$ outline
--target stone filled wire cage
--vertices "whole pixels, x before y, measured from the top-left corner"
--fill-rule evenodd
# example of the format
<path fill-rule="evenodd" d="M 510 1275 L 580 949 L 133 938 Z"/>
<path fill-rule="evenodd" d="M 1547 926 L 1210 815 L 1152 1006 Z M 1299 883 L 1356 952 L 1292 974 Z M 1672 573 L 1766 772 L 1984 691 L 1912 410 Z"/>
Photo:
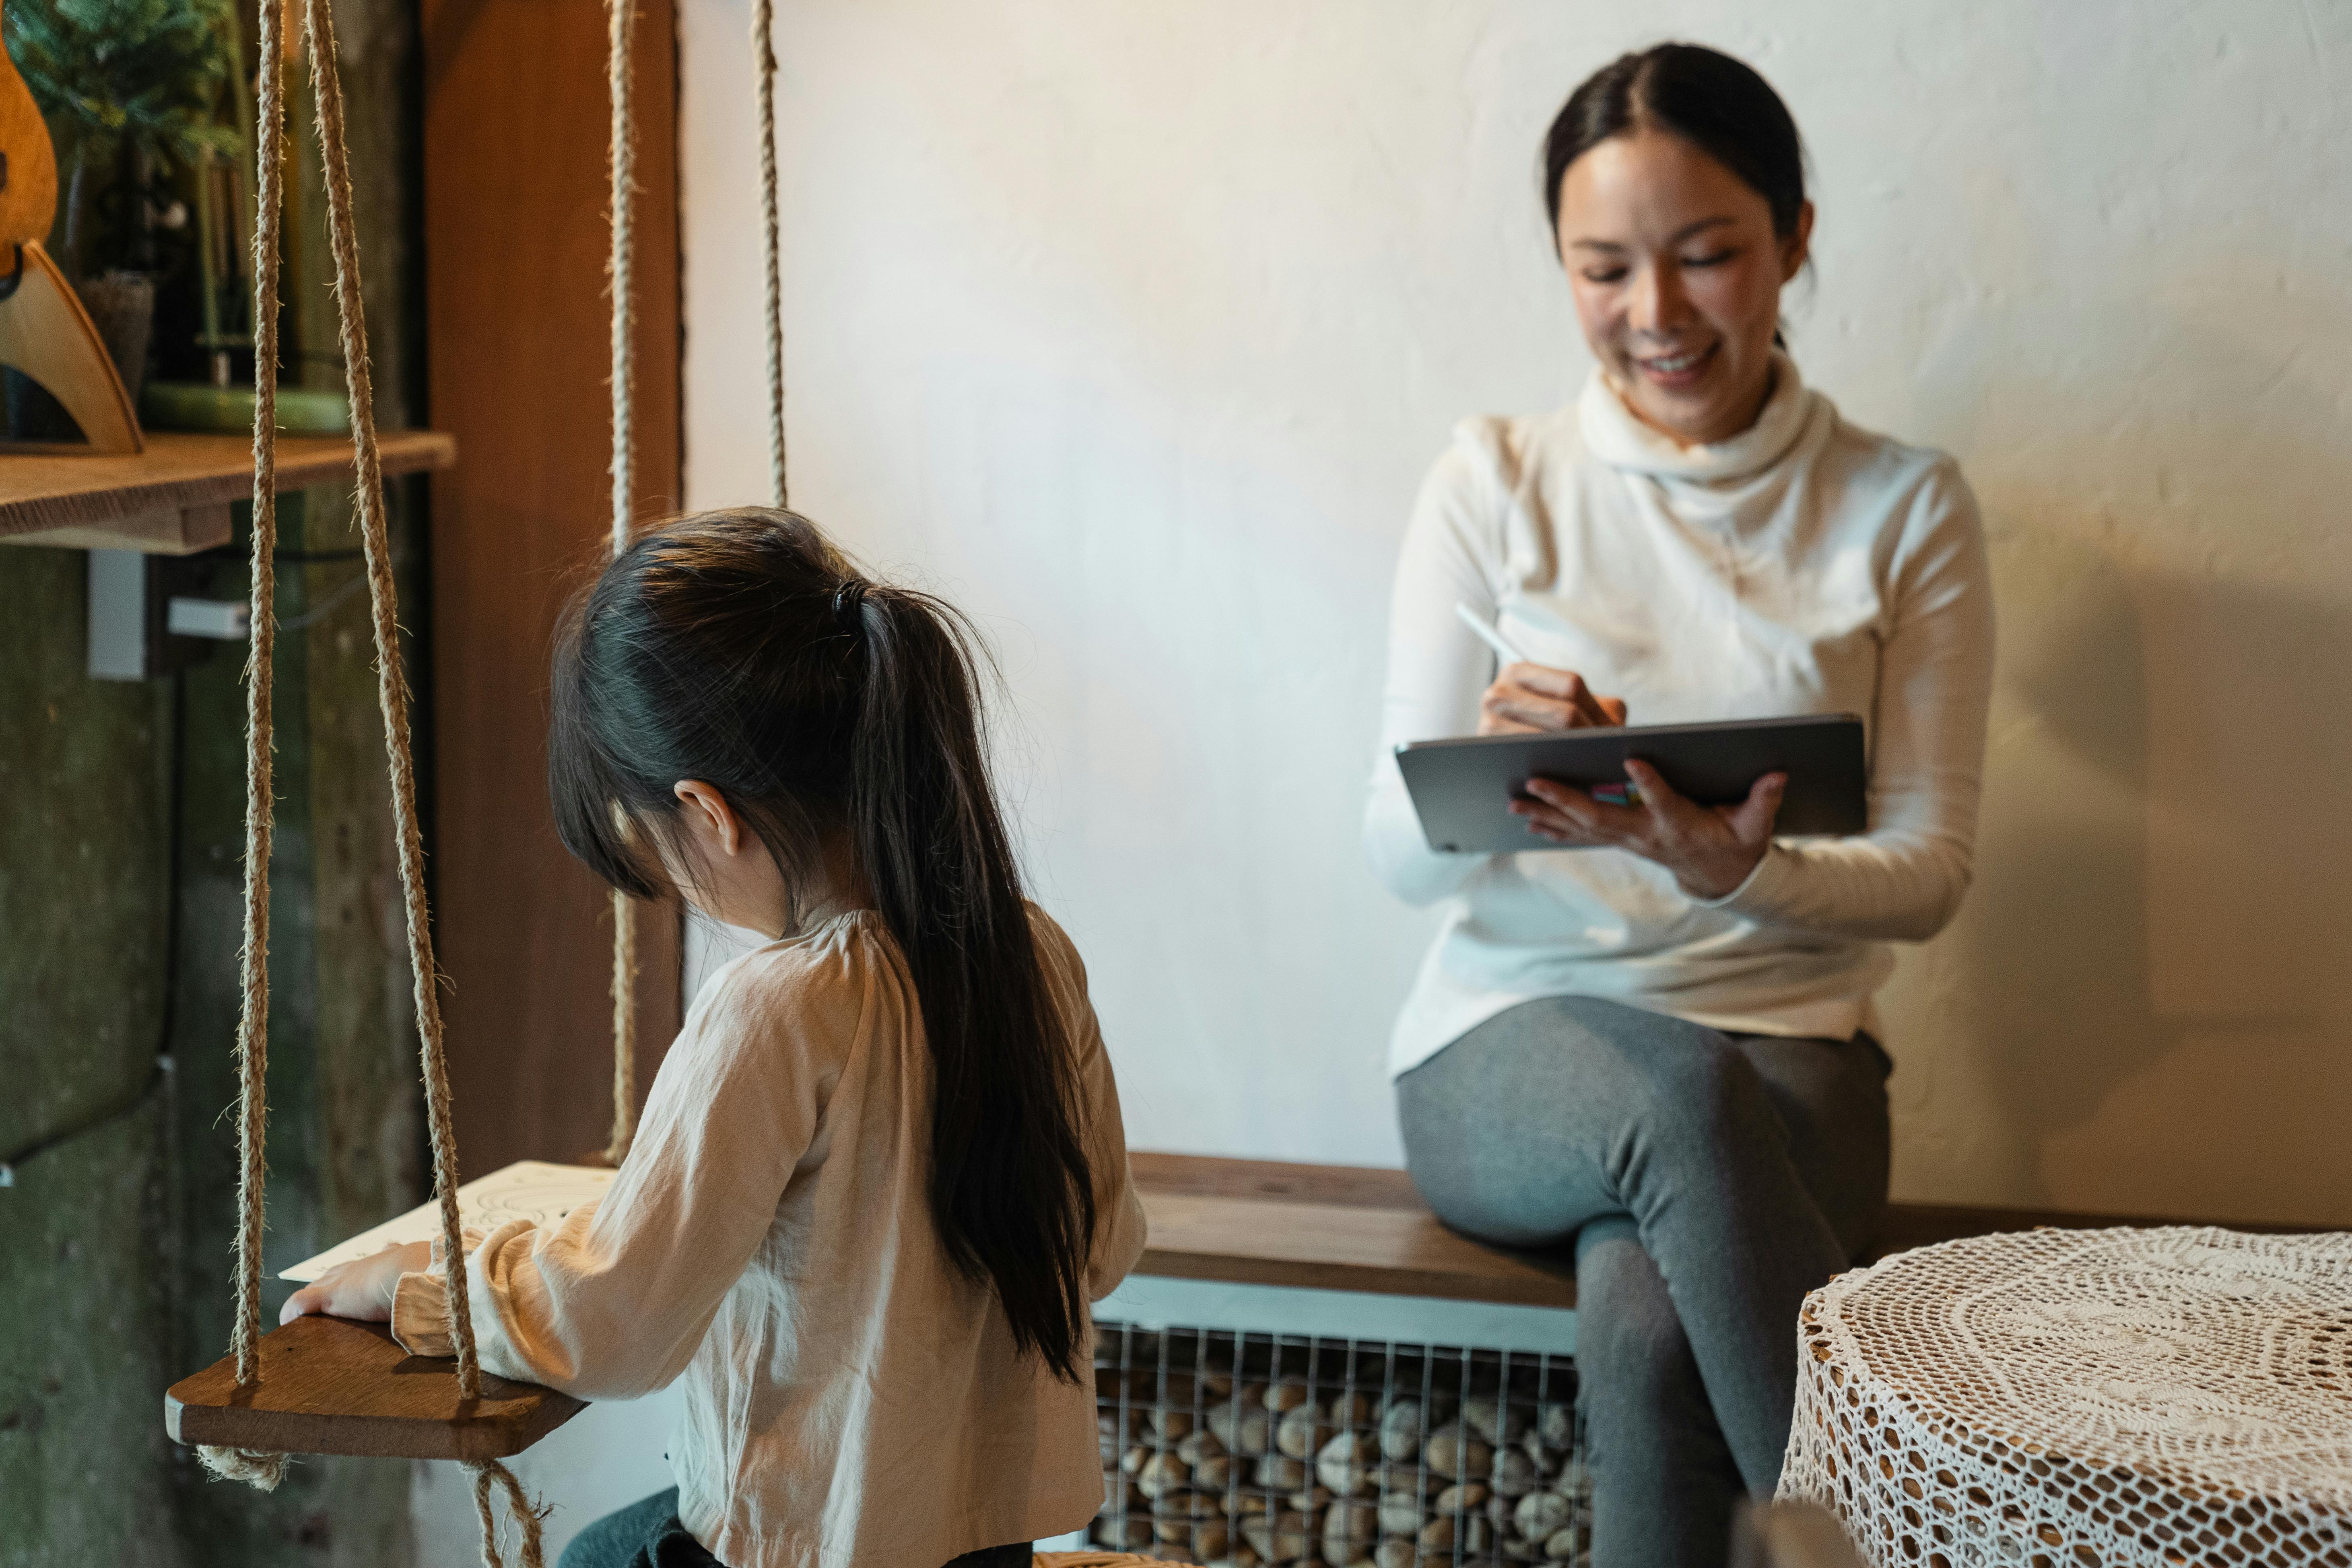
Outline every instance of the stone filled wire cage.
<path fill-rule="evenodd" d="M 1099 1546 L 1220 1568 L 1299 1564 L 1325 1568 L 1485 1568 L 1488 1564 L 1586 1562 L 1590 1539 L 1591 1488 L 1574 1412 L 1576 1373 L 1568 1355 L 1105 1322 L 1097 1324 L 1096 1379 L 1106 1502 L 1089 1533 Z"/>

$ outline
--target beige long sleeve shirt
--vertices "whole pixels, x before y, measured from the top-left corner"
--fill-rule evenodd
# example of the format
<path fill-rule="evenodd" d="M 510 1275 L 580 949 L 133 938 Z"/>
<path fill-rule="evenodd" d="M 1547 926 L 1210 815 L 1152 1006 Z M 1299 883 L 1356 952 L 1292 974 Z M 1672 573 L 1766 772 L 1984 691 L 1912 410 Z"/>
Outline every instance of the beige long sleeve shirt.
<path fill-rule="evenodd" d="M 471 1310 L 483 1367 L 589 1398 L 627 1399 L 686 1378 L 686 1415 L 670 1447 L 686 1528 L 730 1568 L 934 1568 L 968 1551 L 1080 1529 L 1102 1502 L 1092 1387 L 1058 1383 L 1034 1356 L 1018 1356 L 996 1296 L 957 1272 L 935 1232 L 927 1195 L 932 1079 L 922 1021 L 903 958 L 877 913 L 866 910 L 745 955 L 709 982 L 655 1079 L 635 1143 L 607 1194 L 549 1230 L 514 1223 L 485 1236 L 468 1258 Z M 1131 1186 L 1115 1083 L 1074 947 L 1051 918 L 1033 910 L 1042 969 L 1075 1048 L 1099 1216 L 1089 1276 L 1093 1299 L 1108 1294 L 1141 1254 L 1146 1221 Z M 415 1272 L 400 1280 L 392 1329 L 413 1353 L 450 1354 L 446 1299 L 439 1274 Z"/>

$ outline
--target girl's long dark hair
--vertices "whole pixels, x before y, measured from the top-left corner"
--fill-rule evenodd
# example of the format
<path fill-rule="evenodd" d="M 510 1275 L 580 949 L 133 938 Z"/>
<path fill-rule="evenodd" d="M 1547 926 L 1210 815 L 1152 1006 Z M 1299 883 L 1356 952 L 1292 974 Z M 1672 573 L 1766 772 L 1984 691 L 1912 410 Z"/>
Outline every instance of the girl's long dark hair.
<path fill-rule="evenodd" d="M 677 847 L 676 783 L 696 778 L 718 789 L 773 855 L 800 921 L 799 890 L 814 884 L 831 847 L 846 843 L 910 972 L 935 1070 L 929 1189 L 934 1225 L 952 1261 L 970 1279 L 992 1285 L 1021 1351 L 1036 1352 L 1061 1379 L 1084 1375 L 1087 1264 L 1096 1217 L 1067 1021 L 1057 1016 L 1041 971 L 1020 876 L 991 785 L 978 710 L 982 656 L 969 622 L 934 596 L 863 580 L 807 519 L 788 511 L 746 509 L 682 517 L 639 539 L 573 601 L 559 636 L 553 675 L 549 789 L 565 847 L 611 886 L 642 899 L 673 892 L 646 836 Z"/>

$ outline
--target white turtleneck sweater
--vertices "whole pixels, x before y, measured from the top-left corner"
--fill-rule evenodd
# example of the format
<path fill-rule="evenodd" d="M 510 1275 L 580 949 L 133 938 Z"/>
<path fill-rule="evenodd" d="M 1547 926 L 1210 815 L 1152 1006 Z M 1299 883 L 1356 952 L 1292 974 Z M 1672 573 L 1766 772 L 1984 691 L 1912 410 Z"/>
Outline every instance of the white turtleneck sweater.
<path fill-rule="evenodd" d="M 1382 734 L 1365 822 L 1366 848 L 1384 885 L 1415 906 L 1443 901 L 1444 922 L 1395 1026 L 1390 1071 L 1405 1072 L 1479 1023 L 1525 1000 L 1564 994 L 1600 996 L 1731 1031 L 1845 1037 L 1869 1024 L 1869 999 L 1893 967 L 1885 942 L 1926 940 L 1952 916 L 1969 881 L 1995 635 L 1988 566 L 1976 505 L 1952 458 L 1856 428 L 1777 356 L 1775 389 L 1753 427 L 1721 444 L 1684 449 L 1634 418 L 1597 373 L 1575 405 L 1544 416 L 1466 419 L 1423 485 L 1407 531 L 1395 583 Z M 1852 711 L 1867 724 L 1871 776 L 1868 832 L 1851 838 L 1778 838 L 1744 885 L 1720 900 L 1692 900 L 1662 866 L 1613 848 L 1457 856 L 1430 849 L 1392 758 L 1400 742 L 1473 734 L 1495 659 L 1454 615 L 1457 600 L 1497 622 L 1533 661 L 1579 672 L 1595 691 L 1625 699 L 1633 725 Z"/>

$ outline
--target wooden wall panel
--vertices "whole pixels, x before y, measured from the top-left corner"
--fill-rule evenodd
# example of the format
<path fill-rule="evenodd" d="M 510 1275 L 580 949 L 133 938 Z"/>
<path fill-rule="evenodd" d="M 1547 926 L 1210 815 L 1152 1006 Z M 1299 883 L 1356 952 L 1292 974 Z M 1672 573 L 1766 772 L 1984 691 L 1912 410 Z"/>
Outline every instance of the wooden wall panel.
<path fill-rule="evenodd" d="M 459 464 L 433 483 L 430 607 L 437 925 L 462 1165 L 469 1177 L 519 1158 L 569 1159 L 603 1146 L 610 1117 L 609 926 L 604 892 L 560 847 L 545 801 L 543 755 L 551 632 L 563 596 L 603 551 L 609 518 L 606 29 L 601 5 L 527 0 L 425 0 L 423 9 L 428 421 L 458 437 Z M 671 0 L 645 0 L 637 26 L 637 415 L 640 517 L 674 509 L 680 488 L 675 21 Z M 677 933 L 667 912 L 646 910 L 640 1012 L 640 1094 L 678 1024 Z"/>

